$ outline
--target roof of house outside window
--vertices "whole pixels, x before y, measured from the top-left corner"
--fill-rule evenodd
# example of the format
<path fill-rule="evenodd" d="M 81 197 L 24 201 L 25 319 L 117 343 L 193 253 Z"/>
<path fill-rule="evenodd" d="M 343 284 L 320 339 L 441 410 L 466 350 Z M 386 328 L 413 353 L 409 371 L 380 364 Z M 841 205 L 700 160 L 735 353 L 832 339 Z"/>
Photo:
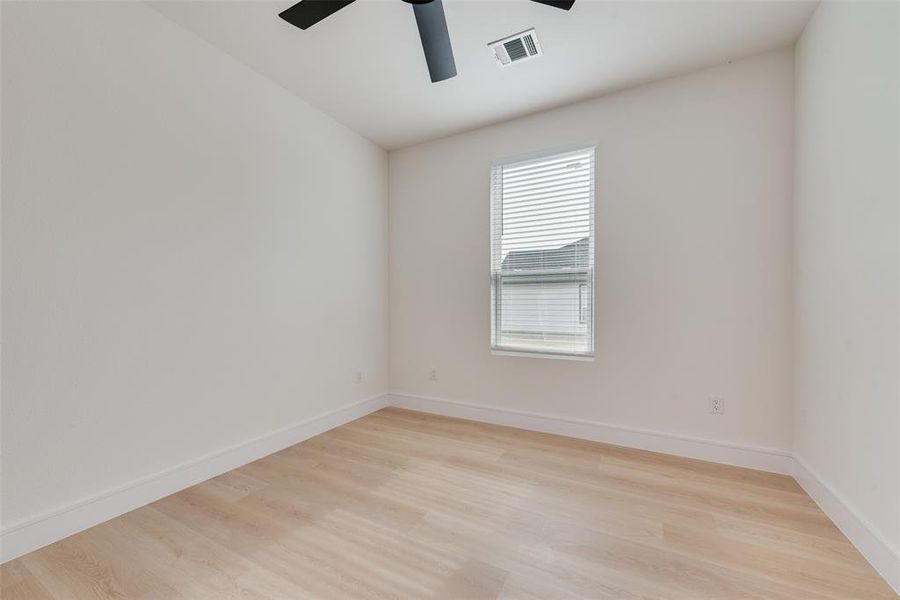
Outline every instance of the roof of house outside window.
<path fill-rule="evenodd" d="M 558 248 L 509 252 L 501 264 L 501 271 L 505 272 L 518 271 L 539 271 L 563 269 L 586 269 L 590 264 L 590 238 L 583 238 L 573 242 L 569 243 Z"/>

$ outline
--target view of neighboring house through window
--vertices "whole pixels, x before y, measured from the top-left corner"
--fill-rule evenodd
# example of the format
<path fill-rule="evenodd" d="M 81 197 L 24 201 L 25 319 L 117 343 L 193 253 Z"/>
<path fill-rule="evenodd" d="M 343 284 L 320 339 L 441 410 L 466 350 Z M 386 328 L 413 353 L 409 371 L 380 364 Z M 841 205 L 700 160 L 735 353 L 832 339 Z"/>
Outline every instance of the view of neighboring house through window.
<path fill-rule="evenodd" d="M 593 282 L 594 148 L 589 148 L 525 161 L 497 165 L 492 168 L 491 214 L 492 244 L 492 346 L 494 350 L 577 356 L 593 356 Z"/>

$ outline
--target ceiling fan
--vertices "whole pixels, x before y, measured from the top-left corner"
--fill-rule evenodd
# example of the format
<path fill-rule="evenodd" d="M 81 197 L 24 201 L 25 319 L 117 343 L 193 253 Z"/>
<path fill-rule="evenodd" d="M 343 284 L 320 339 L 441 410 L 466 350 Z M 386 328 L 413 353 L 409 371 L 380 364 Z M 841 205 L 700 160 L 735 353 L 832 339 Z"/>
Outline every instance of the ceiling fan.
<path fill-rule="evenodd" d="M 412 5 L 432 83 L 456 77 L 457 73 L 443 8 L 442 0 L 402 0 Z M 282 19 L 299 28 L 305 30 L 350 4 L 356 0 L 302 0 L 279 14 Z M 532 0 L 532 1 L 565 10 L 569 10 L 576 0 Z"/>

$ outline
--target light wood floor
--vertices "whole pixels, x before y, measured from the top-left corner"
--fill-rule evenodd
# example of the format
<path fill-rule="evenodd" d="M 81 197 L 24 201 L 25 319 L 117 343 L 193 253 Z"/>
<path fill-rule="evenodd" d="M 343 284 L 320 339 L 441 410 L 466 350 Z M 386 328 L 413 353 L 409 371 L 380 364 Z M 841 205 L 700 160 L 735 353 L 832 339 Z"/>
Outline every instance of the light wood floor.
<path fill-rule="evenodd" d="M 379 412 L 157 502 L 2 566 L 2 596 L 5 600 L 55 598 L 243 598 L 618 598 L 746 599 L 897 598 L 891 590 L 791 478 L 606 445 L 387 408 Z"/>

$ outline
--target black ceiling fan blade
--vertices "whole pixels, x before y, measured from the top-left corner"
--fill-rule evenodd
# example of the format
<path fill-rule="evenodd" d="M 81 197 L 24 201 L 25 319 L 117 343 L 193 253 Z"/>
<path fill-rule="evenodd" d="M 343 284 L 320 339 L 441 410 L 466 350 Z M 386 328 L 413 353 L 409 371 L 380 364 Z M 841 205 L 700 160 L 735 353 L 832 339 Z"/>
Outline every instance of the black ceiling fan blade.
<path fill-rule="evenodd" d="M 442 0 L 432 0 L 432 2 L 412 4 L 430 76 L 432 82 L 439 82 L 456 76 L 457 72 L 443 8 Z"/>
<path fill-rule="evenodd" d="M 532 0 L 532 1 L 551 6 L 565 10 L 570 10 L 576 0 Z"/>
<path fill-rule="evenodd" d="M 299 28 L 304 30 L 324 19 L 350 4 L 356 0 L 302 0 L 279 14 L 280 17 L 289 23 Z"/>

